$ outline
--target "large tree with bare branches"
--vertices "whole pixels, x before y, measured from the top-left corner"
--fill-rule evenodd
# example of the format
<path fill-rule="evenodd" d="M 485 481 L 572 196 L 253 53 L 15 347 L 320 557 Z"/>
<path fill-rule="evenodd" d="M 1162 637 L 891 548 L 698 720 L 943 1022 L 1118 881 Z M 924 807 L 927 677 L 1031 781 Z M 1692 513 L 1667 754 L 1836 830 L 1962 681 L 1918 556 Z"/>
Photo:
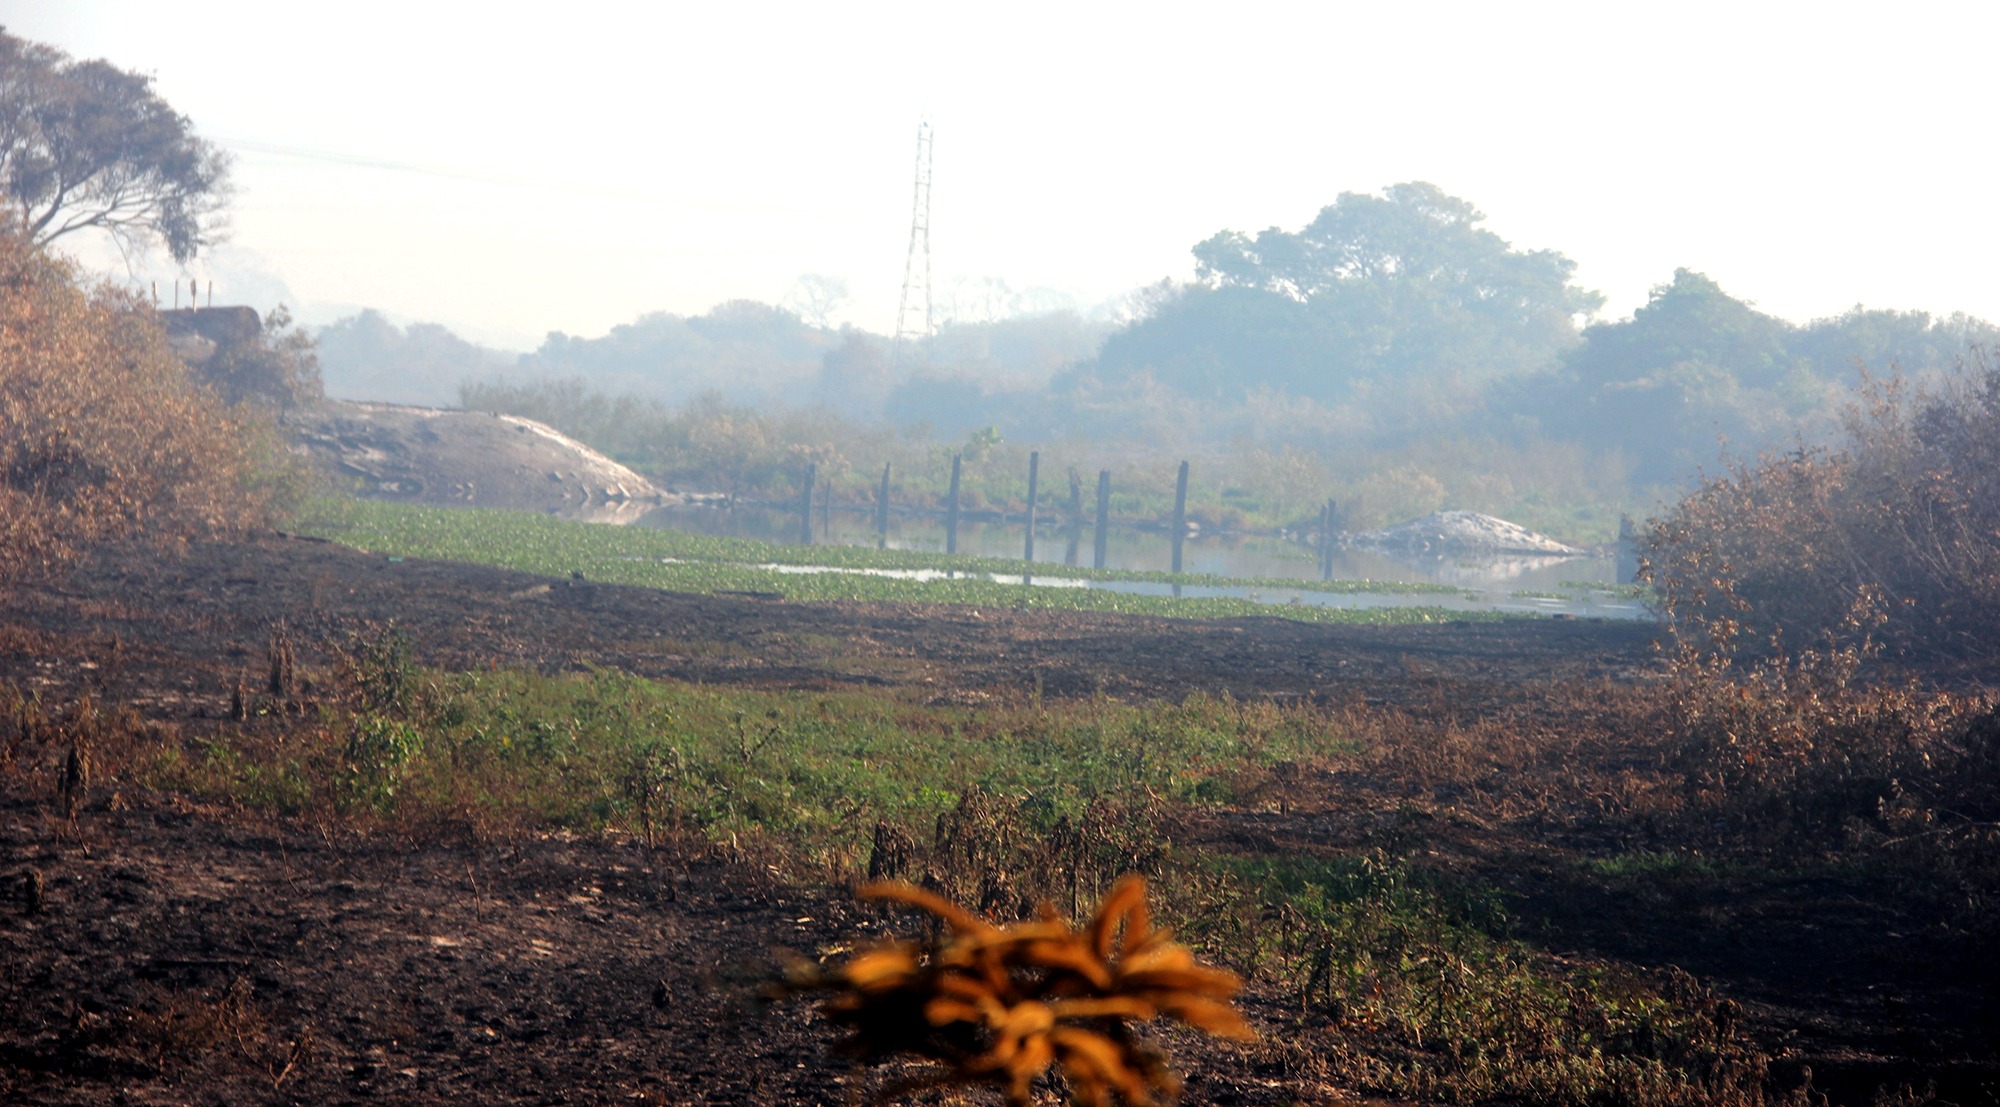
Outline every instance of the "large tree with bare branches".
<path fill-rule="evenodd" d="M 95 230 L 107 234 L 126 252 L 158 242 L 183 263 L 216 240 L 217 217 L 228 192 L 229 157 L 221 149 L 193 134 L 188 120 L 153 92 L 151 77 L 123 71 L 102 60 L 77 61 L 53 47 L 20 39 L 0 29 L 0 198 L 33 244 L 40 247 L 72 233 Z"/>

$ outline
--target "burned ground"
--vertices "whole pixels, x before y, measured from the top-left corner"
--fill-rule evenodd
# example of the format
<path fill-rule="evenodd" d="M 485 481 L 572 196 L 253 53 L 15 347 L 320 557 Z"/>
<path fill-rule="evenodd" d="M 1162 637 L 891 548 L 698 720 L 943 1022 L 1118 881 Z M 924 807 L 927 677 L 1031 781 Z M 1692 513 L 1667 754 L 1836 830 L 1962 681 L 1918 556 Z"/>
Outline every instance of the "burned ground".
<path fill-rule="evenodd" d="M 1630 623 L 1553 620 L 1460 623 L 1439 627 L 1309 625 L 1273 618 L 1204 621 L 913 604 L 803 604 L 749 596 L 680 594 L 483 567 L 383 557 L 316 540 L 276 538 L 241 544 L 200 544 L 164 557 L 128 548 L 102 552 L 57 585 L 18 591 L 0 609 L 14 633 L 36 634 L 46 648 L 14 650 L 0 666 L 0 678 L 73 682 L 84 676 L 124 698 L 159 703 L 168 714 L 216 708 L 235 680 L 258 669 L 269 636 L 282 626 L 303 643 L 331 641 L 358 627 L 393 622 L 412 638 L 420 660 L 446 668 L 614 666 L 650 678 L 771 686 L 934 685 L 941 694 L 1013 694 L 1036 689 L 1054 696 L 1178 697 L 1195 691 L 1259 697 L 1423 698 L 1443 680 L 1504 687 L 1547 678 L 1630 678 L 1652 662 L 1650 629 Z M 112 667 L 94 672 L 61 663 L 63 658 Z"/>
<path fill-rule="evenodd" d="M 144 791 L 97 787 L 69 822 L 40 775 L 1 772 L 0 1101 L 47 1103 L 799 1103 L 865 1099 L 884 1079 L 830 1058 L 804 1007 L 761 1002 L 777 950 L 826 951 L 881 931 L 888 921 L 770 864 L 756 843 L 479 833 L 473 826 L 350 830 Z M 56 702 L 86 694 L 189 733 L 229 712 L 232 688 L 261 680 L 272 635 L 298 643 L 302 670 L 324 673 L 343 634 L 394 622 L 425 664 L 451 669 L 605 667 L 671 680 L 784 688 L 891 687 L 932 699 L 1063 697 L 1176 698 L 1193 692 L 1392 707 L 1443 718 L 1494 710 L 1533 721 L 1548 682 L 1621 687 L 1656 678 L 1647 631 L 1627 625 L 1535 620 L 1406 628 L 1313 626 L 1272 619 L 1206 622 L 907 605 L 797 604 L 750 596 L 691 596 L 371 555 L 320 542 L 272 537 L 163 555 L 135 548 L 106 551 L 57 583 L 17 590 L 0 603 L 0 678 Z M 1933 1082 L 1954 1102 L 1994 1101 L 1996 1020 L 1990 953 L 1929 933 L 1896 902 L 1856 899 L 1853 885 L 1705 877 L 1697 870 L 1650 880 L 1578 866 L 1597 847 L 1587 827 L 1502 823 L 1417 797 L 1408 782 L 1313 771 L 1281 780 L 1279 802 L 1182 816 L 1181 838 L 1245 854 L 1330 854 L 1398 837 L 1419 841 L 1426 864 L 1503 890 L 1524 933 L 1570 959 L 1690 971 L 1742 1009 L 1744 1029 L 1793 1081 L 1805 1066 L 1843 1102 L 1866 1102 L 1877 1086 Z M 1268 1045 L 1236 1048 L 1176 1041 L 1194 1103 L 1350 1102 L 1309 1061 L 1339 1030 L 1283 994 L 1253 987 L 1246 1004 Z"/>

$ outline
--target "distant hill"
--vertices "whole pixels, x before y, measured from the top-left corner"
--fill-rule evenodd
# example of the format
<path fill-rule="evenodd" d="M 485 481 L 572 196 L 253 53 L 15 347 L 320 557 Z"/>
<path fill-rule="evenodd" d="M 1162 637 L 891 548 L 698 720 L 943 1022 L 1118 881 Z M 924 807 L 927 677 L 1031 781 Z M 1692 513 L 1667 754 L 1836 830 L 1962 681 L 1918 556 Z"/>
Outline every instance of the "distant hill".
<path fill-rule="evenodd" d="M 374 309 L 368 309 L 321 328 L 315 336 L 325 392 L 336 399 L 436 406 L 456 405 L 461 383 L 510 372 L 519 360 L 519 355 L 487 348 L 465 340 L 441 325 L 417 322 L 401 328 Z"/>

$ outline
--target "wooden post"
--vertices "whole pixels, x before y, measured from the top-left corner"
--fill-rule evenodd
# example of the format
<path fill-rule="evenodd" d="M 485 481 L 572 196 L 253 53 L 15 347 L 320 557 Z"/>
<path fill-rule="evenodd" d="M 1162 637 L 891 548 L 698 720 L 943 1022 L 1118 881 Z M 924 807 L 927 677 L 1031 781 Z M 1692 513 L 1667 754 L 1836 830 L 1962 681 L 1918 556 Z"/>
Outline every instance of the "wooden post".
<path fill-rule="evenodd" d="M 1097 569 L 1105 569 L 1108 538 L 1108 520 L 1110 489 L 1110 471 L 1107 469 L 1099 471 L 1097 487 L 1097 501 L 1093 567 Z"/>
<path fill-rule="evenodd" d="M 1175 503 L 1172 524 L 1172 572 L 1179 575 L 1183 570 L 1183 549 L 1186 530 L 1186 503 L 1189 474 L 1189 462 L 1183 461 L 1179 465 Z"/>
<path fill-rule="evenodd" d="M 809 462 L 806 472 L 801 497 L 801 522 L 800 545 L 812 545 L 811 507 L 817 468 L 816 463 Z"/>
<path fill-rule="evenodd" d="M 1319 543 L 1318 547 L 1319 565 L 1322 581 L 1331 581 L 1333 504 L 1330 499 L 1322 508 L 1319 531 Z"/>
<path fill-rule="evenodd" d="M 947 510 L 947 554 L 957 553 L 960 506 L 960 491 L 962 455 L 956 453 L 952 460 L 952 465 Z"/>
<path fill-rule="evenodd" d="M 1038 493 L 1038 474 L 1039 452 L 1031 452 L 1030 459 L 1026 521 L 1026 534 L 1024 560 L 1028 562 L 1031 570 L 1034 557 L 1036 510 L 1036 501 Z"/>
<path fill-rule="evenodd" d="M 822 484 L 820 500 L 820 533 L 823 540 L 830 539 L 830 520 L 831 480 Z"/>
<path fill-rule="evenodd" d="M 891 464 L 885 463 L 878 497 L 877 516 L 878 548 L 886 548 L 889 523 L 889 493 L 891 474 Z"/>
<path fill-rule="evenodd" d="M 1616 547 L 1616 583 L 1623 585 L 1636 583 L 1641 535 L 1635 523 L 1629 515 L 1621 513 L 1618 539 Z"/>

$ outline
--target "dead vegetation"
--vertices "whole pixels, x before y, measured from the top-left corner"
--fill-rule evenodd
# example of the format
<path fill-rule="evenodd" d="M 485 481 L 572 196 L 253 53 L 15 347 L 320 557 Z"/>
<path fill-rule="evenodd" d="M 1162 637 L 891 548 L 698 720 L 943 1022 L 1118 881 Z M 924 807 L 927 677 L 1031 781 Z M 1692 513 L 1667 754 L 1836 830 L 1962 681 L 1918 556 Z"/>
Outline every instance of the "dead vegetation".
<path fill-rule="evenodd" d="M 938 895 L 903 883 L 864 885 L 861 898 L 917 909 L 932 916 L 945 933 L 930 942 L 895 941 L 866 949 L 830 969 L 799 961 L 788 974 L 793 990 L 831 993 L 820 1005 L 825 1018 L 850 1032 L 840 1048 L 871 1062 L 906 1053 L 942 1062 L 943 1068 L 899 1085 L 898 1092 L 956 1085 L 991 1085 L 1002 1089 L 1009 1104 L 1026 1107 L 1035 1081 L 1053 1068 L 1060 1069 L 1074 1104 L 1102 1107 L 1118 1102 L 1139 1107 L 1177 1098 L 1182 1085 L 1162 1054 L 1129 1025 L 1166 1017 L 1218 1036 L 1249 1039 L 1256 1035 L 1228 1002 L 1240 985 L 1234 974 L 1199 965 L 1190 951 L 1150 924 L 1143 879 L 1133 875 L 1118 882 L 1084 927 L 1074 929 L 1046 906 L 1033 921 L 996 925 Z"/>
<path fill-rule="evenodd" d="M 2000 649 L 2000 416 L 2000 369 L 1976 362 L 1934 386 L 1918 387 L 1897 377 L 1867 380 L 1846 414 L 1846 441 L 1834 447 L 1809 446 L 1739 464 L 1704 482 L 1649 528 L 1650 574 L 1661 590 L 1667 625 L 1681 647 L 1712 657 L 1772 658 L 1814 651 L 1832 656 L 1849 649 L 1920 661 L 1967 659 L 1990 661 Z"/>
<path fill-rule="evenodd" d="M 109 288 L 86 289 L 70 266 L 35 249 L 17 234 L 0 228 L 0 581 L 48 573 L 93 543 L 124 534 L 147 533 L 170 541 L 262 523 L 284 479 L 252 423 L 223 411 L 213 397 L 192 383 L 185 368 L 169 349 L 152 306 Z"/>

